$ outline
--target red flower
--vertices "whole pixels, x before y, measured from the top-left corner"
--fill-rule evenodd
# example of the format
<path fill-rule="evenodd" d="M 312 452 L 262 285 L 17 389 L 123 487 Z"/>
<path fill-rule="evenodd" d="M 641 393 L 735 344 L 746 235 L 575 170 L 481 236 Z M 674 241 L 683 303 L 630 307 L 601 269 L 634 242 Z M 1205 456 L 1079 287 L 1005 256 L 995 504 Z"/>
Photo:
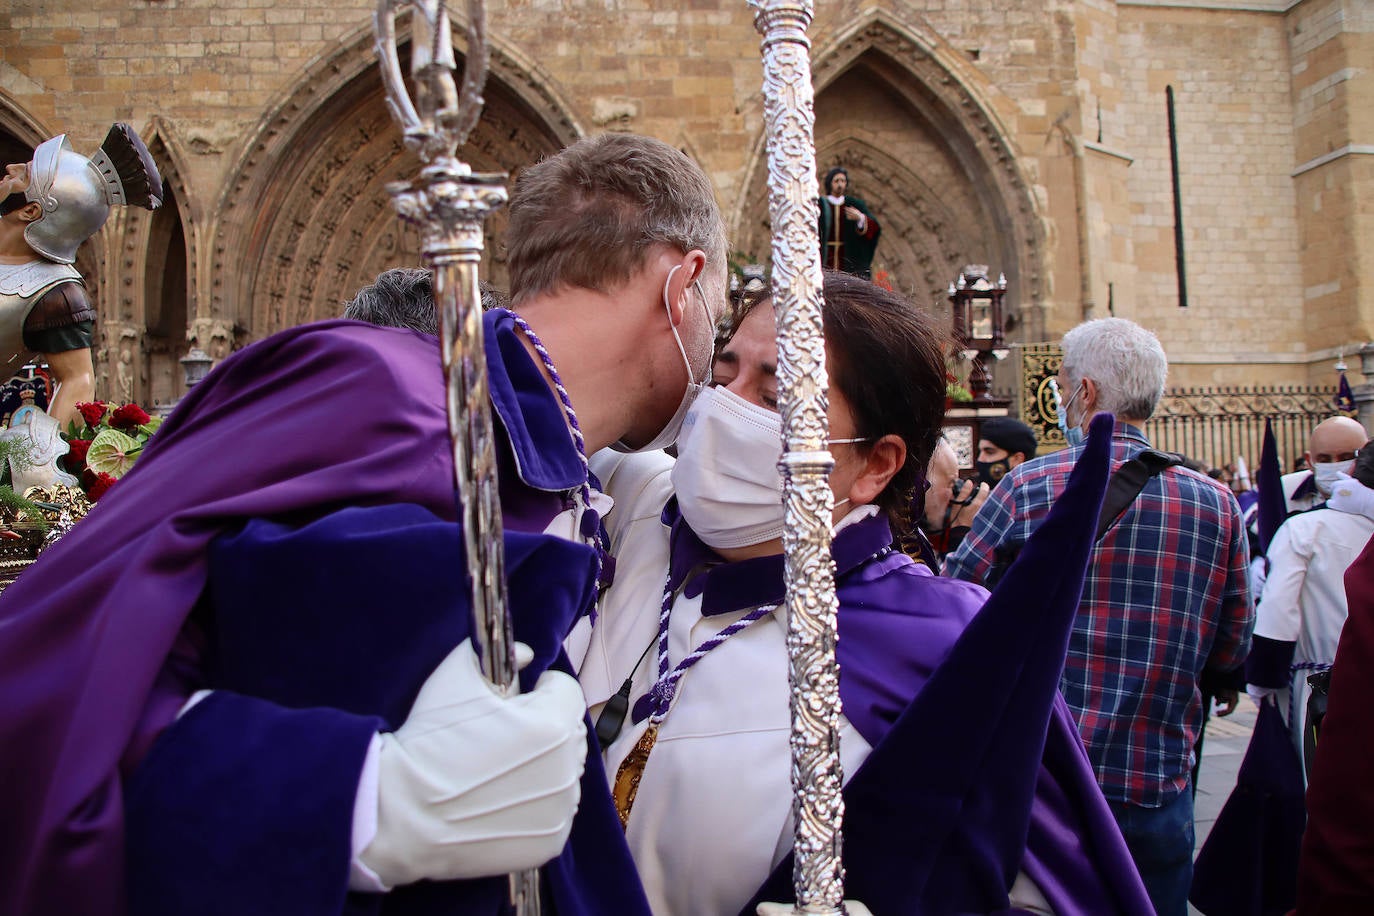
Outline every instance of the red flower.
<path fill-rule="evenodd" d="M 78 439 L 68 440 L 69 451 L 64 460 L 68 473 L 79 474 L 85 469 L 87 453 L 92 440 Z"/>
<path fill-rule="evenodd" d="M 116 408 L 111 415 L 110 426 L 118 429 L 131 430 L 150 421 L 150 415 L 136 404 L 130 403 Z"/>
<path fill-rule="evenodd" d="M 77 409 L 81 414 L 87 426 L 93 428 L 97 426 L 106 413 L 107 407 L 105 402 L 97 401 L 95 402 L 81 402 L 76 405 Z"/>
<path fill-rule="evenodd" d="M 93 502 L 97 501 L 112 486 L 118 481 L 107 473 L 101 472 L 97 473 L 92 471 L 88 468 L 83 476 L 87 497 Z"/>

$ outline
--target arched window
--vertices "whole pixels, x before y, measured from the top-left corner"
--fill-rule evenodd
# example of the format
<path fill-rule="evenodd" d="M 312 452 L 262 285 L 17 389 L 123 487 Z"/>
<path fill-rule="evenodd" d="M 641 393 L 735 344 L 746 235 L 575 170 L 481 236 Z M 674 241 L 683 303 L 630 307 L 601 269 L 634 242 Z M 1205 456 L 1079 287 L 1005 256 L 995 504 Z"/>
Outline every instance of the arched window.
<path fill-rule="evenodd" d="M 147 366 L 146 391 L 138 393 L 141 399 L 151 404 L 173 403 L 183 392 L 184 385 L 179 360 L 186 347 L 189 285 L 186 235 L 175 193 L 169 183 L 164 183 L 164 200 L 162 206 L 152 213 L 148 236 L 144 289 Z"/>

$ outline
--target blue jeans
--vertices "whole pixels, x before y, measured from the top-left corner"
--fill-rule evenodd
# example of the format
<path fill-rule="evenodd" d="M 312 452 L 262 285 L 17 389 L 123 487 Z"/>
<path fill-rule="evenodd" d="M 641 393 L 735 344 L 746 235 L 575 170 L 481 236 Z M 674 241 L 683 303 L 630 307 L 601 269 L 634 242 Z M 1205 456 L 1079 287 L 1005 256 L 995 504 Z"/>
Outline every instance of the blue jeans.
<path fill-rule="evenodd" d="M 1187 916 L 1188 897 L 1191 883 L 1194 842 L 1193 795 L 1186 787 L 1177 797 L 1158 808 L 1148 808 L 1112 801 L 1110 806 L 1141 876 L 1150 899 L 1160 916 Z"/>

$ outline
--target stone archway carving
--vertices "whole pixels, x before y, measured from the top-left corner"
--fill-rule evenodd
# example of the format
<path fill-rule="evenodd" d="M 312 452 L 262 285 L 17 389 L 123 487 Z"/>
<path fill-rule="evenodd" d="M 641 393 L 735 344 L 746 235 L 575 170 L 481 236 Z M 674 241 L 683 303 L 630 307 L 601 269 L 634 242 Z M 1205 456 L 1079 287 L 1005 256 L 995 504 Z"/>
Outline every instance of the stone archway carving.
<path fill-rule="evenodd" d="M 38 118 L 13 99 L 8 93 L 0 88 L 0 134 L 13 139 L 17 143 L 25 145 L 30 149 L 49 137 L 53 136 L 55 132 L 49 132 Z M 4 162 L 0 162 L 0 167 L 12 161 L 6 155 Z"/>
<path fill-rule="evenodd" d="M 360 30 L 306 72 L 260 123 L 241 154 L 218 204 L 218 232 L 213 245 L 208 316 L 203 309 L 197 318 L 232 323 L 236 345 L 303 322 L 336 316 L 351 295 L 386 267 L 420 263 L 418 235 L 400 223 L 384 185 L 415 173 L 418 166 L 386 109 L 369 30 Z M 575 140 L 582 132 L 548 79 L 513 48 L 493 45 L 483 117 L 460 154 L 477 170 L 513 173 Z M 507 220 L 503 210 L 488 220 L 483 275 L 499 286 L 506 282 L 501 235 Z M 407 33 L 403 16 L 397 34 Z"/>
<path fill-rule="evenodd" d="M 956 63 L 957 55 L 934 34 L 916 24 L 900 22 L 888 11 L 872 10 L 817 51 L 812 62 L 816 101 L 817 165 L 822 172 L 835 163 L 848 167 L 858 195 L 865 197 L 885 227 L 874 269 L 886 269 L 897 287 L 922 305 L 943 307 L 944 290 L 966 261 L 987 261 L 993 270 L 1006 272 L 1010 311 L 1023 319 L 1012 335 L 1017 339 L 1035 339 L 1044 300 L 1044 230 L 1028 178 L 1022 173 L 1008 134 L 986 100 L 997 91 Z M 734 218 L 736 247 L 747 256 L 764 259 L 768 251 L 767 163 L 763 137 L 759 140 L 750 169 L 751 179 Z M 884 106 L 883 117 L 868 117 L 854 95 L 867 91 Z M 875 125 L 893 125 L 885 135 Z M 892 130 L 903 134 L 894 145 Z"/>

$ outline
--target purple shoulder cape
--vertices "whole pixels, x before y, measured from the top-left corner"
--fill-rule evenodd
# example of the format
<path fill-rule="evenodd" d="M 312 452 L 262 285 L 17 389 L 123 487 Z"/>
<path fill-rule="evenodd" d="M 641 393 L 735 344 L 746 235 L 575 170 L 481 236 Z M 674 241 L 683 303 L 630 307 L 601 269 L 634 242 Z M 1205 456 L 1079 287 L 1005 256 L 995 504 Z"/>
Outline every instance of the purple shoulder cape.
<path fill-rule="evenodd" d="M 435 575 L 464 554 L 461 527 L 412 504 L 343 510 L 301 527 L 259 519 L 211 544 L 207 668 L 215 691 L 160 736 L 127 787 L 129 909 L 143 916 L 241 916 L 415 916 L 502 913 L 506 892 L 505 878 L 412 884 L 383 895 L 347 892 L 352 812 L 363 759 L 374 732 L 398 727 L 431 670 L 472 631 L 470 600 L 462 576 Z M 542 869 L 544 912 L 555 916 L 648 915 L 648 908 L 595 751 L 589 751 L 581 798 L 568 846 Z M 535 659 L 521 674 L 527 689 L 546 667 L 568 671 L 561 640 L 594 597 L 593 554 L 589 548 L 548 534 L 505 532 L 510 606 L 516 638 L 530 645 Z"/>
<path fill-rule="evenodd" d="M 123 897 L 123 781 L 199 682 L 198 652 L 182 626 L 205 588 L 207 544 L 252 517 L 304 522 L 347 507 L 414 503 L 447 520 L 455 518 L 451 459 L 436 338 L 348 321 L 330 321 L 286 330 L 229 357 L 186 396 L 130 471 L 81 522 L 0 596 L 0 742 L 5 749 L 0 795 L 0 914 L 45 912 L 117 914 Z M 566 435 L 562 452 L 522 470 L 528 499 L 546 501 L 582 478 Z M 500 393 L 513 405 L 561 418 L 553 396 L 511 378 Z M 498 367 L 510 354 L 509 313 L 486 315 L 488 363 Z M 538 421 L 527 431 L 517 417 L 507 436 L 516 450 L 537 440 Z M 527 376 L 538 371 L 523 354 L 513 365 Z"/>

